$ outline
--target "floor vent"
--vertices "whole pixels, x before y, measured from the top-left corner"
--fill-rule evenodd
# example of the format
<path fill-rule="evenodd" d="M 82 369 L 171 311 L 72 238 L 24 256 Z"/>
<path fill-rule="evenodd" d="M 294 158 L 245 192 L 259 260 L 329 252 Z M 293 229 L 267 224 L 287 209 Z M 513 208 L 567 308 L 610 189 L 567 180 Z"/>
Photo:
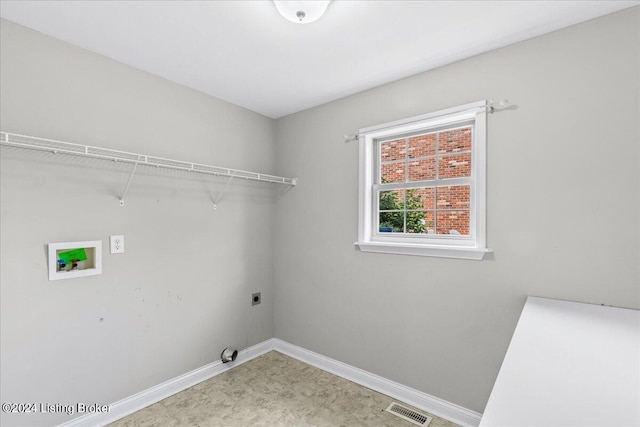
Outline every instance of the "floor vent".
<path fill-rule="evenodd" d="M 429 425 L 432 420 L 432 418 L 428 416 L 394 402 L 386 408 L 386 411 L 401 418 L 410 422 L 417 425 L 425 427 Z"/>

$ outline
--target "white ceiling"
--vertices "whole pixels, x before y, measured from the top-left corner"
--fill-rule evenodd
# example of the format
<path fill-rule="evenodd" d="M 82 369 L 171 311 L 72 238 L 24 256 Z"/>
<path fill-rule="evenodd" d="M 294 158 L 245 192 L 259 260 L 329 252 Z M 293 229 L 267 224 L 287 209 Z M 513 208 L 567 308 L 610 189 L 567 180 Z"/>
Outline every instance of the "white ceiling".
<path fill-rule="evenodd" d="M 335 0 L 320 21 L 305 25 L 294 24 L 281 17 L 271 0 L 247 1 L 18 1 L 0 0 L 0 15 L 4 18 L 132 66 L 273 118 L 280 117 L 468 57 L 635 5 L 640 1 L 358 1 Z"/>

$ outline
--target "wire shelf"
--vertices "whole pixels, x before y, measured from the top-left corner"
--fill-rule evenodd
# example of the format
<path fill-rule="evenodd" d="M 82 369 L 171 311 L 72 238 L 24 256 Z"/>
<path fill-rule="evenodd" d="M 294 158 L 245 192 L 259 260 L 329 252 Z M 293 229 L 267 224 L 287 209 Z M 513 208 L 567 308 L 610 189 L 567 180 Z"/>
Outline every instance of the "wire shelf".
<path fill-rule="evenodd" d="M 233 178 L 238 178 L 247 180 L 292 186 L 296 186 L 296 179 L 277 176 L 248 171 L 201 164 L 179 160 L 162 158 L 153 156 L 72 143 L 4 132 L 0 132 L 0 145 L 64 154 L 122 162 L 168 169 L 185 171 L 209 175 Z"/>

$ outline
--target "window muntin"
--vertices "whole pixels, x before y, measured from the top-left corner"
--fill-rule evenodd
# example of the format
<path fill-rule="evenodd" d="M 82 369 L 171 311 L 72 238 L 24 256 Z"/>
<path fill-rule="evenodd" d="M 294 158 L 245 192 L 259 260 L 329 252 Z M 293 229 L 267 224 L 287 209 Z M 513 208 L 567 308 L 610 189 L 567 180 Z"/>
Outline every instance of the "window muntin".
<path fill-rule="evenodd" d="M 486 249 L 485 226 L 486 101 L 471 104 L 421 116 L 360 130 L 360 184 L 359 247 L 365 251 L 385 252 L 481 259 Z M 455 249 L 457 254 L 447 255 L 447 248 Z"/>

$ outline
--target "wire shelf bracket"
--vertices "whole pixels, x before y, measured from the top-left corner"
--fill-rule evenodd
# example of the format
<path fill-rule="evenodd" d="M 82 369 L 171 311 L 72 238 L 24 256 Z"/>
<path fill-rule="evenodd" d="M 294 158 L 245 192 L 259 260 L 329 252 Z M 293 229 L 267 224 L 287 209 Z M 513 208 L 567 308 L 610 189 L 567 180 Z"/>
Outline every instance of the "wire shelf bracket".
<path fill-rule="evenodd" d="M 252 181 L 286 185 L 285 191 L 297 185 L 297 179 L 241 170 L 208 165 L 116 150 L 72 143 L 0 131 L 0 145 L 69 155 L 129 163 L 134 165 L 122 194 L 119 198 L 120 205 L 124 207 L 126 195 L 139 165 L 168 169 L 229 178 L 219 195 L 212 198 L 215 209 L 225 194 L 229 185 L 233 179 L 238 178 Z"/>
<path fill-rule="evenodd" d="M 217 206 L 218 204 L 222 199 L 227 190 L 228 187 L 234 177 L 230 176 L 226 182 L 223 188 L 217 197 L 214 197 L 211 193 L 211 197 L 213 204 L 213 209 L 217 211 Z"/>
<path fill-rule="evenodd" d="M 138 162 L 135 162 L 132 170 L 126 185 L 124 189 L 120 198 L 120 206 L 124 206 L 125 202 L 125 200 L 124 199 L 128 191 L 132 181 L 138 165 Z"/>

